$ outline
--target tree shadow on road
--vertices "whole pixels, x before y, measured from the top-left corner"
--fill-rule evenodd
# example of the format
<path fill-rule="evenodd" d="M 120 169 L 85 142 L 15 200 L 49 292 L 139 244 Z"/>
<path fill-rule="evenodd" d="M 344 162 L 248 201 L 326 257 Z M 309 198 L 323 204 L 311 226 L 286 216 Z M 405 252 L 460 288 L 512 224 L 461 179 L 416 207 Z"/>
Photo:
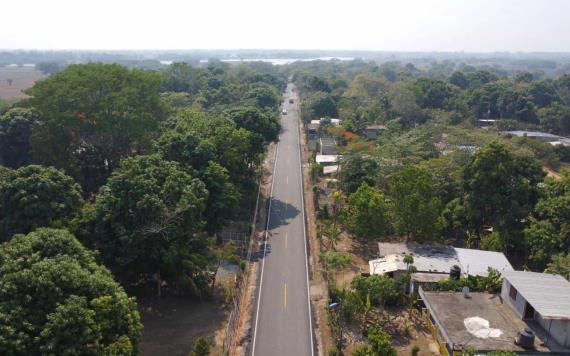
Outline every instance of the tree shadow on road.
<path fill-rule="evenodd" d="M 295 218 L 299 215 L 301 211 L 293 205 L 284 202 L 278 199 L 273 198 L 271 202 L 271 214 L 269 224 L 269 230 L 272 230 L 284 225 Z"/>

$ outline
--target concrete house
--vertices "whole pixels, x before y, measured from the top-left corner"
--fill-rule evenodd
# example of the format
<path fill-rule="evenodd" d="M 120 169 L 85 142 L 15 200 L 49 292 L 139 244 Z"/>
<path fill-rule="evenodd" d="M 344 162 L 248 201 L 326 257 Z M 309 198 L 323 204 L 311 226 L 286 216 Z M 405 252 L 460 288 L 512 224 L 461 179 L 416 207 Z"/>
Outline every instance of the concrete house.
<path fill-rule="evenodd" d="M 369 125 L 365 126 L 363 131 L 367 139 L 371 140 L 375 140 L 381 132 L 387 129 L 388 128 L 384 125 L 374 124 L 373 125 Z"/>
<path fill-rule="evenodd" d="M 570 348 L 570 282 L 558 275 L 520 271 L 508 271 L 503 274 L 503 284 L 501 294 L 502 300 L 511 307 L 519 318 L 531 322 L 535 322 L 553 339 L 563 347 Z"/>

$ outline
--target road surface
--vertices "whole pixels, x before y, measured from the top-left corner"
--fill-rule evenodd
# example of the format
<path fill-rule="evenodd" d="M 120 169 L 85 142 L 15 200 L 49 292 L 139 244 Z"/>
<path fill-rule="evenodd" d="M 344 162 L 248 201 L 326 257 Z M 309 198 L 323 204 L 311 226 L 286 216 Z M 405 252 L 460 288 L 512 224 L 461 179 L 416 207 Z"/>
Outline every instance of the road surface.
<path fill-rule="evenodd" d="M 292 91 L 293 87 L 290 83 L 284 96 L 284 108 L 289 112 L 281 117 L 282 130 L 279 139 L 274 170 L 265 241 L 263 247 L 262 267 L 256 304 L 252 355 L 256 356 L 313 355 L 313 342 L 307 267 L 307 249 L 305 229 L 300 147 L 298 97 Z M 290 98 L 294 98 L 294 104 L 289 103 Z"/>

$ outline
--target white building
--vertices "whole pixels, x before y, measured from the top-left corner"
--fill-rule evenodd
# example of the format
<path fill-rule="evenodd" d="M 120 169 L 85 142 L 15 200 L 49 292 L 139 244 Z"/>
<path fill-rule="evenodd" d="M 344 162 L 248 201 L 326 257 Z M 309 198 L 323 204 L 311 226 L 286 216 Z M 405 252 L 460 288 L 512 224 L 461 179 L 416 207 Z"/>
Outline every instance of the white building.
<path fill-rule="evenodd" d="M 502 300 L 511 307 L 520 318 L 524 320 L 537 322 L 557 343 L 566 348 L 570 348 L 570 282 L 558 275 L 520 271 L 508 271 L 503 274 L 503 284 L 501 294 Z"/>

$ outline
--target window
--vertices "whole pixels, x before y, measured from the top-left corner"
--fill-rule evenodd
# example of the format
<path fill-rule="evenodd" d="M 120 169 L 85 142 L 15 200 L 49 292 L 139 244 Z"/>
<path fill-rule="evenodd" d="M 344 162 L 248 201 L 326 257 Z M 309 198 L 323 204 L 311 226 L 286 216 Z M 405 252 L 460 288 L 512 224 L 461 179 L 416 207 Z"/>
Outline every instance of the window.
<path fill-rule="evenodd" d="M 517 295 L 518 293 L 516 289 L 517 288 L 514 288 L 511 284 L 510 288 L 509 293 L 510 298 L 514 300 L 516 300 Z"/>

